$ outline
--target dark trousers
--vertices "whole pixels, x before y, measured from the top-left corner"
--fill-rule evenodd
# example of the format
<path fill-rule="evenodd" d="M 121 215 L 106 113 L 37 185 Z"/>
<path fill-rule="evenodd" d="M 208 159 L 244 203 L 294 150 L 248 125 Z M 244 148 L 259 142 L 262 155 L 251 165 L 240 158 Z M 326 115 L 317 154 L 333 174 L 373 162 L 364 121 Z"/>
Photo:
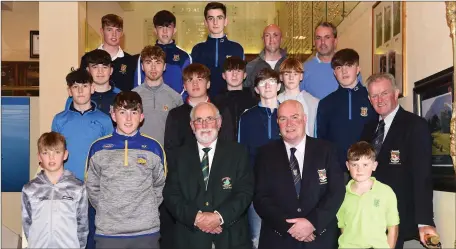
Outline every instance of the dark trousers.
<path fill-rule="evenodd" d="M 403 249 L 404 243 L 405 242 L 403 238 L 402 239 L 400 235 L 399 234 L 395 247 L 395 249 Z"/>
<path fill-rule="evenodd" d="M 97 249 L 138 249 L 147 249 L 160 249 L 159 243 L 160 233 L 156 233 L 152 235 L 145 235 L 133 237 L 120 237 L 120 238 L 100 236 L 95 236 L 96 246 Z"/>
<path fill-rule="evenodd" d="M 88 217 L 89 225 L 89 232 L 87 240 L 86 249 L 96 249 L 94 237 L 96 228 L 95 225 L 95 219 L 96 211 L 89 201 Z"/>
<path fill-rule="evenodd" d="M 160 220 L 160 248 L 167 249 L 174 249 L 174 229 L 176 222 L 169 211 L 165 206 L 163 203 L 159 206 Z"/>

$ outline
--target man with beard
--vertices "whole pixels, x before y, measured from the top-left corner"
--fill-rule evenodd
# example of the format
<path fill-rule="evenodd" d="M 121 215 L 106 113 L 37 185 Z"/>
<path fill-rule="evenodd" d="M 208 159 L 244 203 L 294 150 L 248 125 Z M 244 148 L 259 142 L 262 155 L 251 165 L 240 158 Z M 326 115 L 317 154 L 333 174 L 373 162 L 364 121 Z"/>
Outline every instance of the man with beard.
<path fill-rule="evenodd" d="M 331 22 L 320 22 L 315 29 L 314 42 L 315 48 L 317 52 L 314 58 L 304 63 L 304 77 L 300 85 L 300 89 L 308 92 L 318 99 L 322 99 L 337 89 L 339 85 L 335 77 L 331 65 L 331 61 L 336 49 L 337 41 L 337 29 Z M 358 81 L 362 83 L 361 74 L 358 74 Z"/>
<path fill-rule="evenodd" d="M 163 73 L 166 68 L 165 60 L 166 56 L 164 51 L 158 46 L 151 46 L 149 45 L 144 48 L 141 53 L 141 65 L 142 69 L 145 73 L 144 83 L 134 89 L 142 98 L 145 120 L 141 131 L 155 139 L 163 146 L 164 140 L 165 126 L 167 117 L 170 110 L 183 104 L 181 96 L 168 85 L 163 82 Z"/>
<path fill-rule="evenodd" d="M 260 53 L 258 57 L 248 63 L 246 68 L 247 76 L 246 80 L 244 82 L 244 86 L 252 88 L 254 84 L 255 77 L 256 77 L 259 71 L 265 68 L 270 68 L 278 72 L 281 64 L 286 58 L 286 51 L 280 48 L 282 35 L 281 30 L 276 24 L 271 24 L 266 26 L 263 32 L 263 36 L 262 37 L 264 45 L 264 49 Z"/>
<path fill-rule="evenodd" d="M 190 125 L 195 135 L 197 141 L 188 143 L 178 149 L 177 153 L 180 157 L 174 157 L 169 161 L 170 169 L 164 189 L 164 203 L 177 222 L 174 231 L 174 241 L 176 249 L 251 249 L 246 211 L 253 197 L 253 174 L 249 162 L 249 156 L 247 150 L 241 145 L 218 138 L 218 132 L 222 124 L 222 120 L 219 111 L 212 103 L 201 102 L 192 109 L 190 116 Z"/>

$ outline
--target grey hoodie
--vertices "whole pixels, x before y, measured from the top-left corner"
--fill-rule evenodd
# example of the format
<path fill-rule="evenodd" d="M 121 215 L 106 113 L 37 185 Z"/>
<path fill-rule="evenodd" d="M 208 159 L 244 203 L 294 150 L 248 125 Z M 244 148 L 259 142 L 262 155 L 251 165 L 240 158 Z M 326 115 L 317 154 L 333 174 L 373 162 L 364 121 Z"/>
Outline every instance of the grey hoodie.
<path fill-rule="evenodd" d="M 77 179 L 69 170 L 64 170 L 63 175 L 56 184 L 52 184 L 42 170 L 33 180 L 23 186 L 22 193 L 22 223 L 24 232 L 27 239 L 29 248 L 85 248 L 89 231 L 88 224 L 88 201 L 86 189 L 81 180 Z"/>
<path fill-rule="evenodd" d="M 243 84 L 244 87 L 254 87 L 254 81 L 256 76 L 259 71 L 265 68 L 270 68 L 270 66 L 264 59 L 265 52 L 264 49 L 263 49 L 257 58 L 256 58 L 248 63 L 246 67 L 246 71 L 247 75 L 246 79 Z M 279 72 L 279 69 L 282 62 L 286 59 L 287 55 L 285 50 L 280 48 L 280 52 L 282 56 L 278 61 L 273 69 L 277 72 Z"/>

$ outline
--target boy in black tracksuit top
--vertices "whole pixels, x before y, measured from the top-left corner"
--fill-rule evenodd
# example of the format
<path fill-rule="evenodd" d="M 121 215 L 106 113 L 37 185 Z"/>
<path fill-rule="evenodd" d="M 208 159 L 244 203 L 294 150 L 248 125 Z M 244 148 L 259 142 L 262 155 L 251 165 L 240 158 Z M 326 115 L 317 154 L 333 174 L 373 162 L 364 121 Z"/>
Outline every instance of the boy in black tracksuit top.
<path fill-rule="evenodd" d="M 224 4 L 216 2 L 211 2 L 206 5 L 204 12 L 205 24 L 209 31 L 209 35 L 206 41 L 195 45 L 192 50 L 191 55 L 193 63 L 200 63 L 208 67 L 211 72 L 211 86 L 209 90 L 209 97 L 213 98 L 218 94 L 226 90 L 226 84 L 222 77 L 222 66 L 226 58 L 233 56 L 237 56 L 244 59 L 244 51 L 241 45 L 233 41 L 228 40 L 224 32 L 224 28 L 227 24 L 226 11 L 226 7 Z"/>
<path fill-rule="evenodd" d="M 243 88 L 243 81 L 246 77 L 246 62 L 239 57 L 235 56 L 226 59 L 223 68 L 224 71 L 222 75 L 223 79 L 225 79 L 227 83 L 227 91 L 218 95 L 213 99 L 213 103 L 216 105 L 223 117 L 229 115 L 231 118 L 231 125 L 232 129 L 231 132 L 233 141 L 237 140 L 239 118 L 243 112 L 257 104 L 259 100 L 253 94 L 252 90 L 249 88 Z M 227 124 L 227 120 L 223 120 L 222 127 Z"/>
<path fill-rule="evenodd" d="M 368 98 L 368 93 L 365 87 L 358 80 L 357 76 L 360 70 L 359 65 L 359 55 L 354 49 L 342 49 L 333 56 L 331 63 L 335 76 L 339 83 L 339 88 L 321 100 L 320 101 L 317 112 L 317 137 L 333 142 L 338 147 L 340 165 L 345 172 L 347 172 L 345 164 L 346 154 L 350 146 L 359 141 L 364 125 L 373 119 L 378 120 L 378 115 L 373 108 Z"/>
<path fill-rule="evenodd" d="M 133 83 L 137 60 L 139 55 L 135 57 L 123 51 L 120 46 L 121 37 L 123 36 L 123 20 L 121 17 L 114 14 L 108 14 L 103 16 L 101 20 L 102 24 L 103 42 L 96 50 L 105 50 L 111 55 L 113 71 L 110 79 L 114 84 L 114 86 L 122 91 L 130 91 L 133 87 Z M 81 59 L 80 68 L 86 68 L 88 65 L 86 53 Z"/>

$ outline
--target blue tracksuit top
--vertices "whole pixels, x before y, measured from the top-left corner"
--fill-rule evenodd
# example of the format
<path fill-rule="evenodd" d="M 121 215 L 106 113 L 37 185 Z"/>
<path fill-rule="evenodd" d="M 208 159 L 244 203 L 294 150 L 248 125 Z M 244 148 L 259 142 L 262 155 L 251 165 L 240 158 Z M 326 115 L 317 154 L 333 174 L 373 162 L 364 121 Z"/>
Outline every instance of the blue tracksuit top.
<path fill-rule="evenodd" d="M 250 156 L 250 161 L 252 166 L 254 165 L 256 153 L 258 148 L 266 144 L 270 141 L 280 138 L 280 133 L 279 128 L 277 122 L 277 109 L 273 109 L 272 113 L 270 108 L 263 107 L 260 102 L 259 104 L 245 111 L 240 117 L 239 121 L 238 142 L 246 146 L 249 152 Z"/>
<path fill-rule="evenodd" d="M 192 63 L 192 57 L 186 52 L 177 46 L 174 40 L 169 44 L 159 44 L 157 40 L 156 45 L 162 48 L 166 55 L 166 68 L 163 74 L 163 81 L 174 90 L 178 93 L 182 95 L 185 101 L 187 95 L 184 91 L 182 73 L 185 67 Z M 134 79 L 134 87 L 141 85 L 145 79 L 145 74 L 141 66 L 141 59 L 139 56 Z"/>
<path fill-rule="evenodd" d="M 96 104 L 92 101 L 92 107 L 87 111 L 83 113 L 76 110 L 71 103 L 69 108 L 59 113 L 54 117 L 51 130 L 62 134 L 66 138 L 67 149 L 69 153 L 68 159 L 64 166 L 67 169 L 73 173 L 80 180 L 84 181 L 85 168 L 86 160 L 91 144 L 101 137 L 111 134 L 113 131 L 113 125 L 110 117 L 96 108 Z"/>
<path fill-rule="evenodd" d="M 222 78 L 223 66 L 225 59 L 232 56 L 237 56 L 244 59 L 244 51 L 242 46 L 238 43 L 227 39 L 226 35 L 221 38 L 211 38 L 209 35 L 206 41 L 195 45 L 192 50 L 191 55 L 194 63 L 198 63 L 202 64 L 206 66 L 210 69 L 211 74 L 210 81 L 211 82 L 210 87 L 208 94 L 210 98 L 214 98 L 217 95 L 225 91 L 226 91 L 226 81 Z"/>
<path fill-rule="evenodd" d="M 340 160 L 342 169 L 346 170 L 345 162 L 347 158 L 347 152 L 349 147 L 353 144 L 359 141 L 364 125 L 374 119 L 378 120 L 378 115 L 373 108 L 368 98 L 368 93 L 366 88 L 359 82 L 353 89 L 344 88 L 339 86 L 339 88 L 320 101 L 317 112 L 317 137 L 327 140 L 334 143 L 338 147 Z"/>

